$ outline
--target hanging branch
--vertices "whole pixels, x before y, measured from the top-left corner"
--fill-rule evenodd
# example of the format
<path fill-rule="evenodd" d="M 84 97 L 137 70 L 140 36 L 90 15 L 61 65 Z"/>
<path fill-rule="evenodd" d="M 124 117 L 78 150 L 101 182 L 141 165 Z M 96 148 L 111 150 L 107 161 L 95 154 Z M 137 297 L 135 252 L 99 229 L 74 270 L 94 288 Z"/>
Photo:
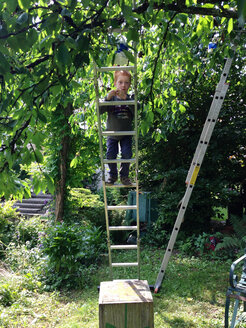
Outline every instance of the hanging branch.
<path fill-rule="evenodd" d="M 158 51 L 156 57 L 154 61 L 154 65 L 152 78 L 151 83 L 150 91 L 146 97 L 146 98 L 150 97 L 153 104 L 153 99 L 152 95 L 154 82 L 156 70 L 157 69 L 157 65 L 161 52 L 163 45 L 166 40 L 167 35 L 169 30 L 170 25 L 172 21 L 175 17 L 177 14 L 178 13 L 174 13 L 168 22 L 162 39 L 161 43 L 160 43 Z"/>
<path fill-rule="evenodd" d="M 196 5 L 193 5 L 188 7 L 185 5 L 185 1 L 181 0 L 166 4 L 164 3 L 166 2 L 158 3 L 154 3 L 153 9 L 161 9 L 165 11 L 174 11 L 177 13 L 195 14 L 200 15 L 219 17 L 233 18 L 237 19 L 238 15 L 237 11 L 227 10 L 229 9 L 224 9 L 222 3 L 226 2 L 224 1 L 212 0 L 208 1 L 198 0 L 198 4 L 212 4 L 216 5 L 216 4 L 220 7 L 218 8 L 212 8 L 200 7 Z M 149 4 L 147 0 L 146 2 L 134 10 L 136 13 L 141 14 L 145 12 L 148 8 Z"/>

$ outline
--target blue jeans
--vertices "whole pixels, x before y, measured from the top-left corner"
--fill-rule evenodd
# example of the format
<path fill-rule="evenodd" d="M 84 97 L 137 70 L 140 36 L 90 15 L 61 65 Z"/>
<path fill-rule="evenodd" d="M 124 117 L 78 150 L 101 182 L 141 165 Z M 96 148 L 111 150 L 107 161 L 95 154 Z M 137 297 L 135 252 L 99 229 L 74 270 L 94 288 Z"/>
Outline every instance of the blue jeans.
<path fill-rule="evenodd" d="M 107 151 L 106 155 L 107 159 L 116 159 L 118 154 L 119 149 L 118 145 L 120 144 L 121 150 L 121 158 L 124 159 L 130 159 L 132 156 L 132 137 L 130 136 L 126 136 L 119 140 L 118 140 L 110 138 L 107 139 Z M 123 177 L 128 177 L 129 175 L 129 169 L 130 163 L 121 163 L 120 172 L 120 176 Z M 110 163 L 111 164 L 108 164 L 109 168 L 109 172 L 110 176 L 116 178 L 118 177 L 117 164 L 118 163 Z"/>

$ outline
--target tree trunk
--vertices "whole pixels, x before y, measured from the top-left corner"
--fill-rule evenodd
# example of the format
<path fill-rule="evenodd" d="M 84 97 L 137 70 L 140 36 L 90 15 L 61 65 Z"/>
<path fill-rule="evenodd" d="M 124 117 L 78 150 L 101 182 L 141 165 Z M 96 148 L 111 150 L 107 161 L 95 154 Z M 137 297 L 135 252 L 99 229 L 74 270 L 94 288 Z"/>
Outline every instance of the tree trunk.
<path fill-rule="evenodd" d="M 66 182 L 67 172 L 68 158 L 70 139 L 70 135 L 66 129 L 63 131 L 63 135 L 61 143 L 62 143 L 62 148 L 60 152 L 60 166 L 59 164 L 60 179 L 57 183 L 56 192 L 56 199 L 55 216 L 55 220 L 58 221 L 62 221 L 64 213 L 64 203 L 66 192 Z M 73 109 L 72 104 L 68 104 L 66 108 L 65 109 L 65 123 L 68 128 L 69 126 L 68 120 L 72 113 Z"/>

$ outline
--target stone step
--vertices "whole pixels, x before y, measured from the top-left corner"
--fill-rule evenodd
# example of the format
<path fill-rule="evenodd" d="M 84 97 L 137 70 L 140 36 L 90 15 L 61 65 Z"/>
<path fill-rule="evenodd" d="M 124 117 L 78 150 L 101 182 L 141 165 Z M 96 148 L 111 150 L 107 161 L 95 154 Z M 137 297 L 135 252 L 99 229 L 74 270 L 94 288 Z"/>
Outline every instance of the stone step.
<path fill-rule="evenodd" d="M 15 207 L 22 208 L 29 208 L 38 209 L 42 209 L 45 205 L 44 203 L 38 204 L 29 202 L 27 203 L 17 203 L 13 206 Z"/>
<path fill-rule="evenodd" d="M 20 213 L 30 213 L 28 214 L 35 213 L 40 213 L 41 215 L 41 211 L 39 209 L 29 208 L 19 208 L 18 211 Z"/>
<path fill-rule="evenodd" d="M 23 212 L 19 213 L 21 216 L 30 217 L 43 215 L 46 213 L 39 213 L 41 212 L 35 213 L 30 213 Z"/>
<path fill-rule="evenodd" d="M 39 199 L 32 198 L 28 199 L 24 199 L 21 201 L 17 201 L 16 204 L 44 204 L 45 202 L 45 200 L 43 199 Z M 46 201 L 48 202 L 51 200 Z"/>
<path fill-rule="evenodd" d="M 52 199 L 54 197 L 50 194 L 45 194 L 41 193 L 37 195 L 33 193 L 31 193 L 32 198 L 48 199 Z"/>
<path fill-rule="evenodd" d="M 20 215 L 25 216 L 41 215 L 46 213 L 45 205 L 46 206 L 53 199 L 52 195 L 48 194 L 45 194 L 41 193 L 37 195 L 33 193 L 31 195 L 32 197 L 28 199 L 24 199 L 21 201 L 17 201 L 14 205 L 14 206 L 17 210 L 17 211 Z"/>

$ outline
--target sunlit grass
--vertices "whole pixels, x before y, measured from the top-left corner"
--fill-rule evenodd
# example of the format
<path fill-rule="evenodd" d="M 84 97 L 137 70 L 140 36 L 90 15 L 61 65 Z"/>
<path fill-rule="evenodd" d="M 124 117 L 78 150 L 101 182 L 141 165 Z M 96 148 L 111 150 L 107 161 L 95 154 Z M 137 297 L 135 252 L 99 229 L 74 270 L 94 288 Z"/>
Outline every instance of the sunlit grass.
<path fill-rule="evenodd" d="M 216 328 L 223 327 L 225 294 L 228 283 L 229 262 L 215 262 L 202 259 L 183 257 L 176 255 L 171 258 L 159 294 L 153 294 L 154 308 L 155 328 L 189 328 L 209 328 Z M 104 263 L 93 278 L 93 283 L 81 291 L 57 292 L 53 293 L 41 292 L 35 289 L 16 301 L 10 306 L 0 307 L 0 327 L 60 327 L 75 328 L 79 327 L 88 328 L 98 328 L 98 299 L 99 295 L 97 288 L 101 281 L 110 280 L 108 265 Z M 141 255 L 141 279 L 147 280 L 150 285 L 154 284 L 159 271 L 164 251 L 155 249 L 145 249 Z M 132 268 L 114 270 L 114 279 L 137 278 L 137 271 Z M 126 251 L 119 253 L 118 260 L 123 262 L 129 260 L 129 255 Z M 9 278 L 3 275 L 1 283 L 7 283 Z"/>

